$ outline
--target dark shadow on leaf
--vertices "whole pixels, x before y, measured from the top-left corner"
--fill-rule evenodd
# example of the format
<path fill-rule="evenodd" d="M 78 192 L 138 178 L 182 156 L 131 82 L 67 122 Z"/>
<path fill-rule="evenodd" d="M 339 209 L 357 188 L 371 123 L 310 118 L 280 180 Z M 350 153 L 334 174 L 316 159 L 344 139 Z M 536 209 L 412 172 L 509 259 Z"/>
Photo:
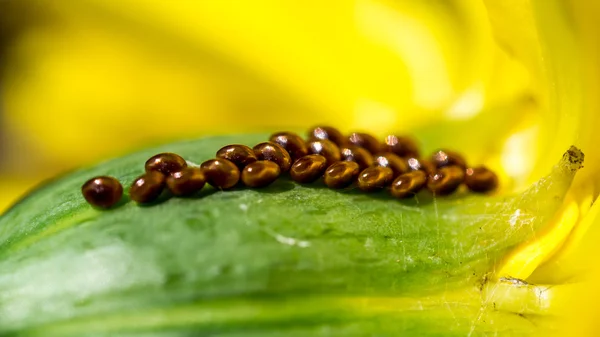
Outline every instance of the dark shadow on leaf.
<path fill-rule="evenodd" d="M 221 192 L 222 192 L 222 190 L 216 189 L 209 185 L 206 185 L 202 190 L 197 193 L 187 196 L 183 196 L 177 197 L 175 198 L 188 199 L 201 199 L 209 196 L 216 193 Z M 174 197 L 176 196 L 171 196 Z"/>
<path fill-rule="evenodd" d="M 348 187 L 336 190 L 331 190 L 344 195 L 356 195 L 354 200 L 357 202 L 365 202 L 373 200 L 395 201 L 407 206 L 416 206 L 429 204 L 433 202 L 434 198 L 432 194 L 425 190 L 418 193 L 413 196 L 402 199 L 398 199 L 390 195 L 386 188 L 378 191 L 368 193 L 361 191 L 354 183 Z M 330 189 L 323 183 L 322 179 L 310 184 L 302 184 L 302 186 L 317 189 Z M 455 198 L 461 198 L 465 195 L 457 196 L 452 195 Z"/>
<path fill-rule="evenodd" d="M 115 205 L 111 206 L 108 210 L 112 210 L 117 209 L 125 205 L 132 200 L 126 195 L 124 193 L 121 198 Z M 99 209 L 99 208 L 94 207 L 94 208 Z M 105 209 L 100 209 L 103 210 Z"/>
<path fill-rule="evenodd" d="M 164 202 L 172 198 L 173 196 L 166 188 L 157 199 L 151 202 L 145 203 L 138 203 L 139 208 L 140 207 L 151 207 Z"/>
<path fill-rule="evenodd" d="M 256 192 L 273 194 L 285 192 L 295 189 L 295 183 L 294 183 L 288 179 L 284 178 L 280 178 L 271 184 L 265 187 L 259 188 L 253 188 L 245 186 L 240 183 L 234 190 L 237 191 L 251 190 Z"/>
<path fill-rule="evenodd" d="M 217 189 L 207 184 L 199 193 L 189 196 L 175 198 L 190 199 L 201 199 L 212 195 L 216 193 L 224 193 L 219 197 L 222 199 L 237 199 L 239 194 L 231 192 L 240 192 L 250 190 L 260 193 L 273 194 L 288 192 L 294 189 L 298 186 L 316 190 L 327 189 L 343 195 L 353 196 L 354 202 L 368 202 L 372 200 L 394 201 L 409 207 L 417 207 L 433 203 L 436 198 L 442 198 L 445 200 L 459 200 L 471 194 L 461 188 L 456 193 L 446 196 L 436 196 L 425 190 L 423 190 L 413 196 L 402 199 L 393 198 L 386 189 L 368 193 L 362 191 L 354 184 L 345 188 L 336 190 L 332 190 L 327 187 L 321 179 L 312 183 L 304 184 L 293 182 L 287 174 L 286 176 L 280 178 L 270 185 L 263 188 L 253 188 L 245 186 L 241 182 L 232 189 L 225 190 Z M 150 203 L 142 204 L 138 205 L 142 207 L 150 207 L 168 200 L 175 197 L 166 190 L 165 190 L 157 200 Z M 119 207 L 128 202 L 130 198 L 124 197 L 125 200 L 121 200 L 116 207 Z"/>
<path fill-rule="evenodd" d="M 294 183 L 287 179 L 279 179 L 270 185 L 264 188 L 254 189 L 257 191 L 265 193 L 277 193 L 286 192 L 294 189 L 295 187 Z"/>

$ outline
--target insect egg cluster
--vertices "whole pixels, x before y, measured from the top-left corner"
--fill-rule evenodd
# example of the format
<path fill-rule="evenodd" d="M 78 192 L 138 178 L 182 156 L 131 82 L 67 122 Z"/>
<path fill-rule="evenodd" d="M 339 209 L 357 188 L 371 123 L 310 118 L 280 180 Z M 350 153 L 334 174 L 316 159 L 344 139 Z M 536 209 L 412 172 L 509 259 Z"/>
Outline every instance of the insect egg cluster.
<path fill-rule="evenodd" d="M 363 192 L 386 190 L 395 198 L 408 198 L 425 189 L 438 196 L 451 194 L 463 185 L 472 192 L 483 193 L 495 190 L 498 185 L 497 174 L 483 166 L 470 167 L 459 153 L 448 150 L 438 150 L 428 157 L 422 157 L 416 144 L 411 138 L 393 135 L 387 136 L 382 142 L 370 134 L 355 132 L 345 136 L 334 127 L 320 126 L 309 130 L 307 140 L 292 132 L 279 132 L 272 135 L 268 141 L 257 144 L 253 148 L 239 144 L 226 145 L 216 152 L 215 158 L 205 161 L 198 167 L 190 167 L 184 158 L 174 153 L 160 153 L 148 159 L 145 164 L 145 173 L 135 179 L 129 189 L 129 197 L 137 203 L 149 203 L 155 201 L 166 191 L 175 196 L 190 196 L 200 191 L 207 183 L 218 190 L 228 190 L 240 185 L 252 188 L 261 188 L 271 184 L 284 174 L 299 184 L 309 184 L 321 179 L 326 186 L 332 189 L 342 189 L 354 185 Z M 122 184 L 114 177 L 100 176 L 88 180 L 82 187 L 82 194 L 88 203 L 99 208 L 110 208 L 121 200 L 123 192 Z"/>

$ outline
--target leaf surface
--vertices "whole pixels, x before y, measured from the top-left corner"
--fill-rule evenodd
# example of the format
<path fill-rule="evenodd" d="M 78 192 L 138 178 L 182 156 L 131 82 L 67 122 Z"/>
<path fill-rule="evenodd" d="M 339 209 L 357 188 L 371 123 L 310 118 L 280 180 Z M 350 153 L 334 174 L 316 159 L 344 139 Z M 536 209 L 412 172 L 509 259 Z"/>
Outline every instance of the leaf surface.
<path fill-rule="evenodd" d="M 529 334 L 535 327 L 529 319 L 482 306 L 480 290 L 493 268 L 513 246 L 535 237 L 557 210 L 576 171 L 566 156 L 547 176 L 521 194 L 509 196 L 487 196 L 463 194 L 437 199 L 424 192 L 404 202 L 391 198 L 385 193 L 365 194 L 354 188 L 338 191 L 327 189 L 321 183 L 298 185 L 285 176 L 266 189 L 238 188 L 225 192 L 207 188 L 194 198 L 173 198 L 145 207 L 126 200 L 117 208 L 103 212 L 90 207 L 81 196 L 80 186 L 94 175 L 114 175 L 127 186 L 142 172 L 144 160 L 159 152 L 175 152 L 196 163 L 212 158 L 219 147 L 233 143 L 254 144 L 268 138 L 262 134 L 213 137 L 167 145 L 142 151 L 69 174 L 34 191 L 0 218 L 0 333 L 23 336 L 195 336 L 199 333 L 215 336 L 347 336 L 351 335 L 406 336 L 484 336 L 494 332 L 504 336 Z"/>

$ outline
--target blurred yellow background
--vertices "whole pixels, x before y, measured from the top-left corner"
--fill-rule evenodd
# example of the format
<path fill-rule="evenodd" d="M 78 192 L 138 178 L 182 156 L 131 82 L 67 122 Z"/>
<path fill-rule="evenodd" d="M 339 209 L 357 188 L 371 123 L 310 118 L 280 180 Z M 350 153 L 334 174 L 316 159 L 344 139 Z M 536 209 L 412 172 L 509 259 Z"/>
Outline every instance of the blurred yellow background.
<path fill-rule="evenodd" d="M 363 130 L 382 135 L 387 132 L 415 134 L 427 148 L 450 144 L 467 153 L 468 159 L 483 162 L 501 171 L 510 188 L 519 189 L 543 175 L 571 143 L 581 147 L 586 154 L 586 169 L 581 172 L 573 188 L 574 199 L 590 201 L 597 196 L 599 157 L 597 151 L 599 117 L 599 4 L 592 1 L 545 0 L 311 1 L 226 1 L 90 0 L 68 1 L 34 0 L 0 0 L 0 187 L 0 211 L 5 209 L 28 189 L 46 178 L 145 146 L 210 134 L 304 128 L 319 123 L 332 124 L 346 131 Z M 576 325 L 587 332 L 587 324 Z M 578 253 L 590 253 L 590 246 Z"/>
<path fill-rule="evenodd" d="M 4 208 L 29 187 L 61 172 L 156 143 L 214 133 L 269 130 L 329 123 L 346 130 L 359 129 L 377 133 L 410 131 L 429 122 L 450 119 L 467 121 L 486 109 L 509 122 L 524 114 L 528 123 L 537 117 L 529 112 L 545 102 L 537 84 L 542 76 L 541 62 L 533 56 L 540 48 L 529 12 L 510 12 L 507 5 L 494 9 L 525 26 L 516 34 L 498 31 L 507 25 L 491 19 L 484 1 L 387 2 L 383 1 L 330 2 L 230 1 L 103 1 L 87 0 L 70 2 L 36 1 L 2 1 L 0 9 L 5 35 L 2 48 L 2 149 L 0 210 Z M 511 124 L 493 132 L 499 136 L 510 134 Z M 523 169 L 513 174 L 523 176 Z"/>

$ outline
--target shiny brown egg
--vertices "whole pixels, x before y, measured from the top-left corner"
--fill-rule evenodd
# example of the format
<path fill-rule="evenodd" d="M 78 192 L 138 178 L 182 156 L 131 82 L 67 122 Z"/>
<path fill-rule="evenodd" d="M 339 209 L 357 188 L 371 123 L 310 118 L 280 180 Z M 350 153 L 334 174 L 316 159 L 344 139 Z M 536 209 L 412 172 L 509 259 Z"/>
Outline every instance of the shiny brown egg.
<path fill-rule="evenodd" d="M 271 161 L 263 160 L 265 161 L 257 161 L 253 163 L 246 166 L 242 171 L 241 175 L 241 179 L 244 184 L 249 187 L 256 188 L 260 188 L 265 187 L 273 183 L 279 176 L 281 172 L 280 166 Z"/>
<path fill-rule="evenodd" d="M 331 165 L 341 160 L 341 153 L 339 148 L 336 144 L 331 141 L 325 139 L 325 140 L 312 141 L 308 143 L 308 149 L 311 154 L 316 154 L 321 155 L 327 159 L 327 166 Z"/>
<path fill-rule="evenodd" d="M 302 157 L 308 154 L 308 148 L 306 142 L 298 135 L 292 132 L 279 132 L 270 136 L 269 141 L 273 142 L 279 145 L 285 149 L 289 153 L 291 157 L 293 162 Z"/>
<path fill-rule="evenodd" d="M 370 152 L 363 148 L 355 146 L 346 146 L 340 150 L 341 156 L 341 161 L 353 161 L 357 163 L 361 169 L 361 170 L 366 168 L 372 165 L 374 161 L 373 156 Z"/>
<path fill-rule="evenodd" d="M 289 171 L 292 161 L 290 154 L 280 145 L 272 142 L 264 142 L 260 143 L 253 147 L 253 150 L 258 160 L 266 160 L 275 162 L 280 168 L 281 172 L 285 172 Z"/>
<path fill-rule="evenodd" d="M 186 167 L 180 171 L 172 173 L 166 180 L 166 187 L 176 196 L 187 196 L 192 195 L 200 191 L 204 186 L 206 182 L 206 178 L 202 169 L 195 167 Z"/>
<path fill-rule="evenodd" d="M 406 161 L 410 171 L 414 171 L 419 170 L 424 171 L 427 175 L 431 175 L 434 174 L 437 169 L 435 165 L 429 161 L 425 159 L 421 158 L 416 158 L 412 157 L 414 158 L 408 158 Z"/>
<path fill-rule="evenodd" d="M 216 152 L 216 157 L 228 160 L 232 162 L 241 170 L 247 165 L 258 160 L 253 150 L 249 147 L 245 145 L 237 144 L 231 144 L 223 147 Z"/>
<path fill-rule="evenodd" d="M 464 180 L 465 174 L 463 168 L 455 165 L 450 166 L 446 166 L 438 169 L 434 175 L 429 176 L 427 184 L 427 188 L 432 192 L 437 195 L 447 195 L 453 193 L 460 185 Z"/>
<path fill-rule="evenodd" d="M 108 176 L 99 176 L 91 179 L 84 183 L 81 189 L 84 198 L 90 205 L 101 208 L 110 208 L 119 202 L 123 193 L 123 188 L 120 182 L 116 178 Z"/>
<path fill-rule="evenodd" d="M 415 141 L 408 137 L 405 137 L 393 135 L 390 135 L 385 138 L 383 148 L 384 151 L 393 153 L 401 157 L 419 157 L 419 150 L 417 145 Z"/>
<path fill-rule="evenodd" d="M 357 184 L 359 189 L 365 192 L 372 192 L 383 189 L 391 183 L 393 179 L 394 175 L 392 169 L 388 167 L 376 166 L 372 166 L 365 169 L 358 175 Z"/>
<path fill-rule="evenodd" d="M 327 167 L 327 159 L 323 156 L 315 154 L 311 154 L 303 157 L 295 161 L 292 165 L 290 171 L 290 175 L 293 180 L 300 183 L 311 183 L 315 181 L 323 175 Z"/>
<path fill-rule="evenodd" d="M 169 175 L 174 172 L 180 171 L 182 169 L 187 166 L 185 159 L 178 155 L 174 153 L 160 153 L 148 159 L 145 164 L 145 168 L 146 172 L 152 171 L 156 171 L 168 176 Z"/>
<path fill-rule="evenodd" d="M 472 168 L 467 168 L 465 176 L 465 184 L 471 191 L 479 193 L 484 193 L 492 191 L 496 189 L 498 185 L 498 177 L 494 172 L 483 166 Z"/>
<path fill-rule="evenodd" d="M 413 196 L 425 187 L 427 182 L 427 175 L 424 171 L 420 170 L 416 170 L 411 172 L 406 173 L 399 176 L 393 181 L 390 187 L 390 194 L 397 198 L 405 198 Z"/>
<path fill-rule="evenodd" d="M 347 144 L 347 140 L 345 136 L 337 129 L 333 127 L 329 126 L 319 126 L 309 129 L 308 136 L 309 141 L 320 140 L 329 140 L 335 144 L 339 147 L 345 146 Z"/>
<path fill-rule="evenodd" d="M 411 170 L 408 165 L 405 159 L 401 158 L 395 154 L 390 152 L 386 152 L 375 156 L 375 165 L 383 167 L 389 167 L 393 172 L 395 178 L 400 175 L 408 172 Z"/>
<path fill-rule="evenodd" d="M 131 199 L 138 203 L 147 203 L 152 202 L 159 198 L 164 189 L 166 180 L 166 176 L 158 171 L 150 171 L 134 180 L 129 190 L 129 195 Z"/>
<path fill-rule="evenodd" d="M 348 142 L 353 145 L 364 148 L 371 153 L 374 154 L 378 153 L 382 151 L 382 146 L 380 142 L 375 137 L 371 135 L 366 133 L 355 132 L 348 135 Z"/>
<path fill-rule="evenodd" d="M 240 170 L 234 163 L 226 159 L 221 158 L 217 158 L 203 162 L 201 166 L 207 182 L 212 186 L 218 189 L 229 189 L 235 186 L 238 182 L 240 178 Z"/>
<path fill-rule="evenodd" d="M 449 150 L 437 150 L 431 157 L 431 162 L 438 168 L 454 165 L 466 169 L 467 165 L 465 160 L 462 155 L 456 152 Z"/>
<path fill-rule="evenodd" d="M 332 165 L 327 168 L 324 174 L 324 181 L 326 185 L 330 188 L 335 189 L 339 189 L 347 187 L 353 183 L 356 179 L 360 171 L 360 167 L 356 162 L 348 161 L 341 161 Z"/>

